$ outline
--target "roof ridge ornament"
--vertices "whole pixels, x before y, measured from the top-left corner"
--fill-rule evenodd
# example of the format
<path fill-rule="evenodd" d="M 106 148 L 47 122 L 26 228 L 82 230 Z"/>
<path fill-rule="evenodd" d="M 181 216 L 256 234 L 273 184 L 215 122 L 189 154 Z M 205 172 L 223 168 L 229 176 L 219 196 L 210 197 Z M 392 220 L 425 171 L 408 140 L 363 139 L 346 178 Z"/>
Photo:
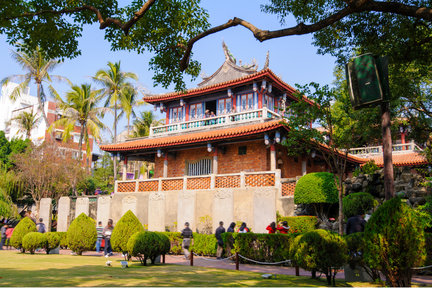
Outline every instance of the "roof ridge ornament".
<path fill-rule="evenodd" d="M 269 51 L 267 51 L 265 63 L 263 69 L 264 70 L 268 68 L 269 68 Z"/>
<path fill-rule="evenodd" d="M 236 64 L 236 60 L 235 58 L 228 48 L 225 42 L 223 41 L 222 40 L 222 45 L 224 52 L 226 61 L 229 61 L 235 64 Z"/>

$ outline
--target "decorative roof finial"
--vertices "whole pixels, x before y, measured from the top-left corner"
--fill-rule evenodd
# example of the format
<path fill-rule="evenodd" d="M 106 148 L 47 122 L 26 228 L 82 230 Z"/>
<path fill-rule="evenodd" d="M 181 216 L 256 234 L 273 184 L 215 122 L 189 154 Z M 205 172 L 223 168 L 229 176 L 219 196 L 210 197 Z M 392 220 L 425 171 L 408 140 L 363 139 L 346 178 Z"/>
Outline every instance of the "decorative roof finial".
<path fill-rule="evenodd" d="M 233 63 L 236 64 L 236 60 L 235 58 L 229 50 L 227 46 L 223 40 L 222 44 L 226 60 L 226 61 L 228 60 Z"/>
<path fill-rule="evenodd" d="M 263 70 L 268 68 L 269 66 L 269 51 L 267 51 L 265 63 L 263 69 Z"/>

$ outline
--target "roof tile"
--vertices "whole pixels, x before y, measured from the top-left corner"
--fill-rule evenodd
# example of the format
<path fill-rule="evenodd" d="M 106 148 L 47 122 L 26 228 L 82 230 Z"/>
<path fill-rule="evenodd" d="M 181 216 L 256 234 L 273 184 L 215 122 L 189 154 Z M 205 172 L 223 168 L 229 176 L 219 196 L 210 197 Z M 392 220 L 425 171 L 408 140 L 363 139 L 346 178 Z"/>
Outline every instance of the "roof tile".
<path fill-rule="evenodd" d="M 428 164 L 426 157 L 422 155 L 417 152 L 413 152 L 409 153 L 398 154 L 394 153 L 392 155 L 393 166 L 414 166 Z M 374 160 L 376 164 L 380 167 L 383 167 L 383 156 L 374 156 L 369 158 L 369 160 Z"/>

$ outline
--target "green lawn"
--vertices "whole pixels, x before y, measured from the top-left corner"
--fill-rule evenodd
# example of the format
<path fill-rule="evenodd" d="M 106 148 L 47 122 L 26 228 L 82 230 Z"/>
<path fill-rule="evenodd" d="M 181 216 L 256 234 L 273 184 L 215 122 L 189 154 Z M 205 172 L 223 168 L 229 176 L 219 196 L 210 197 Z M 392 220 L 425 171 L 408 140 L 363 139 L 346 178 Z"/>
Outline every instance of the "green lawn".
<path fill-rule="evenodd" d="M 325 280 L 313 280 L 307 277 L 301 277 L 278 275 L 276 279 L 262 279 L 259 273 L 177 265 L 165 264 L 142 266 L 137 262 L 130 263 L 130 268 L 122 270 L 119 258 L 113 259 L 112 267 L 105 267 L 106 258 L 101 257 L 61 255 L 29 254 L 21 254 L 15 251 L 0 251 L 0 286 L 289 286 L 303 286 L 308 287 L 325 286 Z M 370 283 L 352 283 L 338 282 L 339 286 L 370 286 Z"/>

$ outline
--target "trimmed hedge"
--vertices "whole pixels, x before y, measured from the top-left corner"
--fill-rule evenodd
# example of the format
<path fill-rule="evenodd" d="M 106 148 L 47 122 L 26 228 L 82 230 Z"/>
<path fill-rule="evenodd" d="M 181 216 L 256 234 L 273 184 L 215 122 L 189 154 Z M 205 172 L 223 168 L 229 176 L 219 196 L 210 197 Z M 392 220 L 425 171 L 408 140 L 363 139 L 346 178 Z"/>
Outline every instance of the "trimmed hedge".
<path fill-rule="evenodd" d="M 324 273 L 330 286 L 333 278 L 334 286 L 334 277 L 336 274 L 336 269 L 333 273 L 331 268 L 335 268 L 342 267 L 347 262 L 348 254 L 347 244 L 341 236 L 335 233 L 320 229 L 319 229 L 297 236 L 294 241 L 290 249 L 291 258 L 295 264 L 309 271 L 318 271 Z"/>
<path fill-rule="evenodd" d="M 370 194 L 365 192 L 360 192 L 354 193 L 348 195 L 343 198 L 343 213 L 346 218 L 349 218 L 353 216 L 362 215 L 373 208 L 375 203 L 374 197 Z"/>
<path fill-rule="evenodd" d="M 46 238 L 44 234 L 43 233 L 35 232 L 29 232 L 23 237 L 22 241 L 22 245 L 23 249 L 28 251 L 32 254 L 34 254 L 36 250 L 36 249 L 44 247 L 46 244 Z"/>
<path fill-rule="evenodd" d="M 199 255 L 211 256 L 215 256 L 216 255 L 217 245 L 217 240 L 214 234 L 203 234 L 193 233 L 193 244 L 191 247 L 192 251 Z"/>
<path fill-rule="evenodd" d="M 316 216 L 287 216 L 289 217 L 278 216 L 277 219 L 278 222 L 283 221 L 287 221 L 288 225 L 289 227 L 290 225 L 290 231 L 293 233 L 304 233 L 315 230 L 316 226 L 318 222 Z"/>
<path fill-rule="evenodd" d="M 60 241 L 59 246 L 60 244 L 60 248 L 65 249 L 69 248 L 68 247 L 67 234 L 67 232 L 56 232 L 60 237 Z"/>
<path fill-rule="evenodd" d="M 94 220 L 83 213 L 81 213 L 78 217 L 73 220 L 67 232 L 67 237 L 68 247 L 74 252 L 81 256 L 83 251 L 93 250 L 97 237 L 96 225 Z"/>
<path fill-rule="evenodd" d="M 172 254 L 178 255 L 182 254 L 182 240 L 181 233 L 179 232 L 160 232 L 162 233 L 168 237 L 170 242 L 170 249 L 169 253 Z"/>
<path fill-rule="evenodd" d="M 144 228 L 138 219 L 132 211 L 128 210 L 120 219 L 114 228 L 112 233 L 111 240 L 112 249 L 118 252 L 127 253 L 127 244 L 130 237 L 134 234 L 138 232 L 143 232 Z"/>
<path fill-rule="evenodd" d="M 50 251 L 57 248 L 60 244 L 61 237 L 59 233 L 57 232 L 46 232 L 48 233 L 44 233 L 46 240 L 44 243 L 43 247 L 45 250 L 48 255 Z"/>
<path fill-rule="evenodd" d="M 307 174 L 301 177 L 298 181 L 295 188 L 294 199 L 295 204 L 331 203 L 338 203 L 338 192 L 337 188 L 335 184 L 334 177 L 332 173 L 324 172 L 316 172 Z"/>
<path fill-rule="evenodd" d="M 128 249 L 128 253 L 132 256 L 138 258 L 143 265 L 146 265 L 147 260 L 150 259 L 153 265 L 157 256 L 168 253 L 170 248 L 169 239 L 167 236 L 160 232 L 152 232 L 146 231 L 144 232 L 138 232 L 132 235 L 129 240 L 127 245 Z"/>
<path fill-rule="evenodd" d="M 410 286 L 413 272 L 411 268 L 421 266 L 426 258 L 425 239 L 423 225 L 419 222 L 413 209 L 397 197 L 386 201 L 373 213 L 366 226 L 364 234 L 365 236 L 365 252 L 364 257 L 366 262 L 370 267 L 381 271 L 391 286 Z"/>
<path fill-rule="evenodd" d="M 28 233 L 32 232 L 36 232 L 37 230 L 35 223 L 30 218 L 26 217 L 24 217 L 17 225 L 14 230 L 10 240 L 10 244 L 14 247 L 21 250 L 21 252 L 25 253 L 25 250 L 22 245 L 23 237 Z"/>

